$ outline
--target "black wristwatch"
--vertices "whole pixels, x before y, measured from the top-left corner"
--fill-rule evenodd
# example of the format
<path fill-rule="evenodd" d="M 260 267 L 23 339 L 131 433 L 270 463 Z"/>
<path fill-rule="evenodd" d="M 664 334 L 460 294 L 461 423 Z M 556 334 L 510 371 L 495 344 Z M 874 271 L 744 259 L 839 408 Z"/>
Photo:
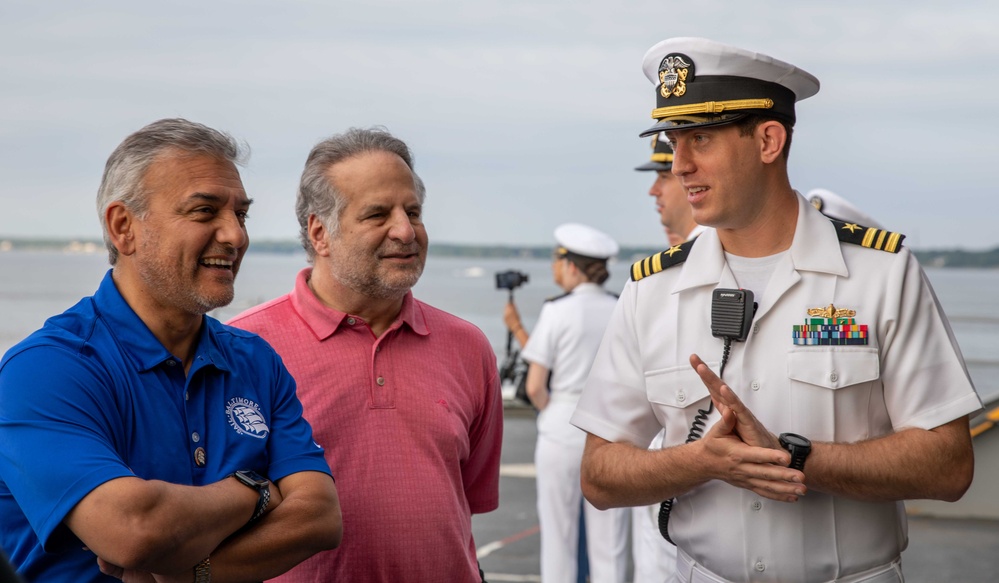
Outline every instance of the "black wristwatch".
<path fill-rule="evenodd" d="M 250 470 L 241 470 L 233 473 L 232 475 L 243 484 L 258 491 L 259 495 L 257 503 L 253 514 L 248 523 L 256 520 L 263 514 L 268 505 L 270 498 L 269 480 Z"/>
<path fill-rule="evenodd" d="M 789 467 L 803 472 L 805 461 L 811 450 L 811 441 L 800 435 L 792 433 L 782 433 L 779 437 L 779 442 L 781 446 L 791 454 L 791 461 Z"/>

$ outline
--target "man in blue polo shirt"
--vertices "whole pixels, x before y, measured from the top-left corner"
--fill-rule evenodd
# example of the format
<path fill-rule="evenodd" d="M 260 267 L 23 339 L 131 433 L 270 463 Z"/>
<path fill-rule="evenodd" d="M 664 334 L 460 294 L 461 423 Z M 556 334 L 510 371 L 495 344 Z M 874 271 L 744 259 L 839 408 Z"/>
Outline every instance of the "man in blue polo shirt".
<path fill-rule="evenodd" d="M 278 575 L 315 553 L 338 545 L 342 527 L 336 490 L 321 448 L 315 443 L 295 393 L 295 383 L 271 347 L 254 334 L 223 325 L 205 314 L 232 301 L 234 280 L 248 243 L 245 221 L 250 204 L 236 167 L 242 153 L 230 136 L 188 120 L 160 120 L 129 136 L 109 158 L 96 202 L 112 266 L 92 298 L 88 296 L 10 350 L 0 365 L 0 546 L 27 581 L 97 582 L 118 579 L 165 582 L 258 581 Z"/>

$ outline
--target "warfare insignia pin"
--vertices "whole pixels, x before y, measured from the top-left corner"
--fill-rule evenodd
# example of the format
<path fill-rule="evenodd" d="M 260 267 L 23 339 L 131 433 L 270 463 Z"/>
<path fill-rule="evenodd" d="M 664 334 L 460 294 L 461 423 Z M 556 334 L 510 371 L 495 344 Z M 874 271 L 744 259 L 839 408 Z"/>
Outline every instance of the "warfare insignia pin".
<path fill-rule="evenodd" d="M 794 325 L 792 332 L 792 341 L 794 345 L 868 345 L 868 325 L 857 325 L 854 318 L 856 311 L 851 309 L 838 309 L 832 303 L 823 308 L 812 308 L 807 310 L 808 317 L 802 325 Z"/>
<path fill-rule="evenodd" d="M 659 68 L 660 88 L 660 94 L 665 98 L 672 96 L 681 97 L 686 91 L 686 83 L 692 81 L 694 77 L 694 66 L 691 57 L 677 53 L 667 55 L 662 61 Z"/>

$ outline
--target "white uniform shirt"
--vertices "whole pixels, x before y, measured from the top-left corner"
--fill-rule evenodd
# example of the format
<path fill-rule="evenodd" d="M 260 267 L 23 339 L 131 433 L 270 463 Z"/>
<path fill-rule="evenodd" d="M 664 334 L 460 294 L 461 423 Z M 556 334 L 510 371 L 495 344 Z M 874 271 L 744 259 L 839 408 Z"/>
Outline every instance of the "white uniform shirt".
<path fill-rule="evenodd" d="M 745 343 L 734 343 L 723 379 L 772 433 L 795 432 L 817 441 L 848 442 L 881 436 L 906 427 L 932 429 L 982 407 L 947 321 L 919 265 L 906 248 L 894 254 L 839 241 L 833 224 L 799 196 L 799 215 L 790 252 L 776 266 Z M 711 290 L 736 287 L 715 230 L 708 229 L 696 240 L 685 262 L 625 286 L 571 422 L 580 428 L 612 442 L 627 441 L 644 448 L 662 427 L 667 445 L 683 444 L 698 409 L 707 408 L 708 391 L 687 361 L 695 352 L 717 372 L 724 342 L 710 334 Z M 811 491 L 796 504 L 767 500 L 716 479 L 681 496 L 673 508 L 670 521 L 671 538 L 695 560 L 726 579 L 762 581 L 826 581 L 886 564 L 898 556 L 908 543 L 903 504 L 862 502 Z M 856 310 L 855 323 L 869 325 L 868 346 L 793 346 L 791 326 L 804 324 L 808 309 L 830 305 Z M 717 409 L 708 417 L 707 428 L 718 420 Z"/>
<path fill-rule="evenodd" d="M 575 444 L 586 436 L 567 421 L 581 393 L 598 347 L 617 300 L 617 298 L 595 283 L 581 283 L 569 293 L 544 303 L 537 322 L 521 355 L 526 361 L 544 366 L 551 372 L 549 386 L 551 390 L 550 401 L 553 405 L 568 404 L 569 408 L 559 415 L 542 415 L 539 419 L 539 432 L 558 440 L 561 433 Z"/>

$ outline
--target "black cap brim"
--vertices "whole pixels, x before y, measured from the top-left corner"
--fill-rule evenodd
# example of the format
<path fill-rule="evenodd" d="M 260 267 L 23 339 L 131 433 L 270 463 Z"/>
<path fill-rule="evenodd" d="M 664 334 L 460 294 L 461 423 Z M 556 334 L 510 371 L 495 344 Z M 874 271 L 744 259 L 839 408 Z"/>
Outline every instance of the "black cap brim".
<path fill-rule="evenodd" d="M 670 171 L 673 163 L 666 163 L 650 161 L 642 165 L 635 167 L 635 171 Z"/>
<path fill-rule="evenodd" d="M 690 129 L 694 128 L 709 127 L 730 124 L 745 118 L 749 114 L 745 113 L 734 113 L 708 116 L 688 116 L 682 119 L 670 120 L 660 120 L 655 125 L 639 134 L 640 137 L 645 137 L 665 131 Z M 699 117 L 702 121 L 696 121 Z"/>

